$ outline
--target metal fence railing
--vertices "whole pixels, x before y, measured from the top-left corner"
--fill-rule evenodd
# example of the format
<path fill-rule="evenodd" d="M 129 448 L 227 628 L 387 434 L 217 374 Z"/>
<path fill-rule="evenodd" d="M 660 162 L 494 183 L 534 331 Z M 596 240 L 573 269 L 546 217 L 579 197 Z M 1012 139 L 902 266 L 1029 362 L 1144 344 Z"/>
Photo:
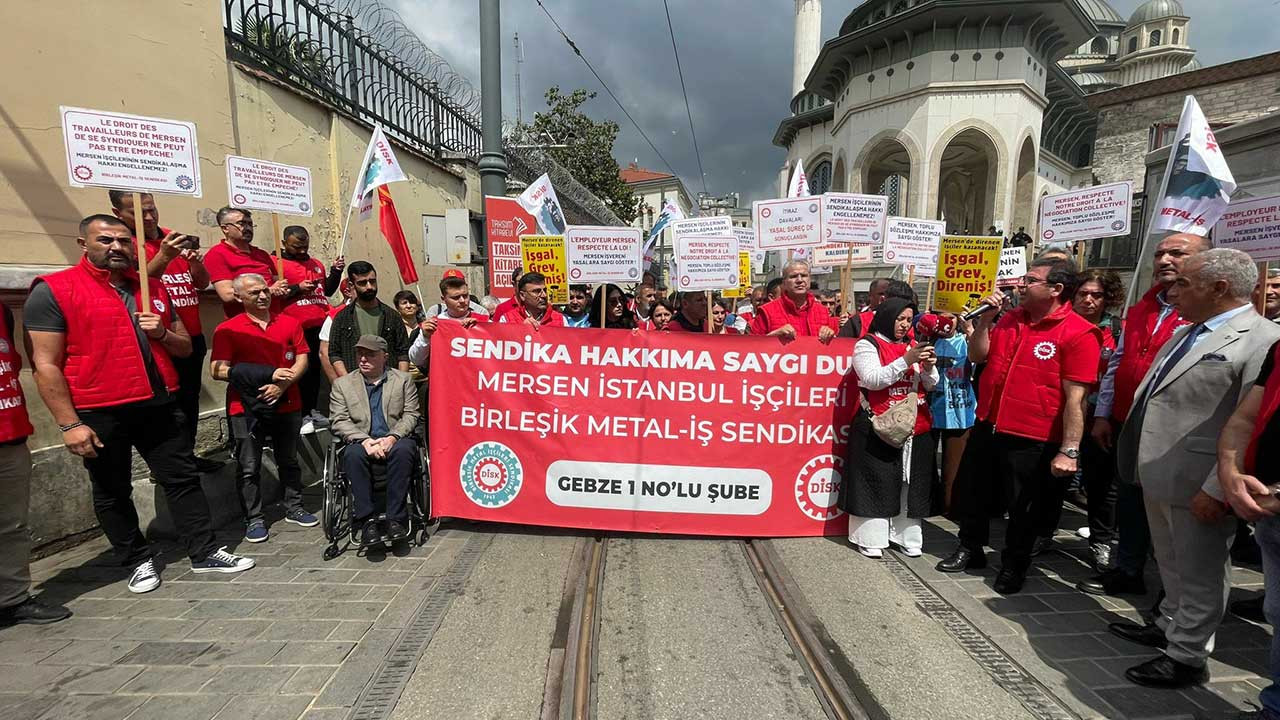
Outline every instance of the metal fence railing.
<path fill-rule="evenodd" d="M 481 125 L 473 113 L 446 92 L 430 74 L 434 68 L 413 66 L 357 24 L 356 18 L 327 0 L 224 0 L 224 30 L 229 58 L 263 72 L 364 122 L 381 124 L 391 136 L 430 157 L 439 159 L 447 152 L 475 158 L 481 152 Z M 466 103 L 475 100 L 467 94 Z"/>

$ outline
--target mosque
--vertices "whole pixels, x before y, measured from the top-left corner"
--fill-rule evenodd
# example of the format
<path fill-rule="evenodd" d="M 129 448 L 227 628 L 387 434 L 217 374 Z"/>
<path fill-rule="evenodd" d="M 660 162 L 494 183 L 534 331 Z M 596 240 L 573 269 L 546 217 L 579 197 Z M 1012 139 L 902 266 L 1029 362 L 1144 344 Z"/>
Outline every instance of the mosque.
<path fill-rule="evenodd" d="M 1178 0 L 1147 0 L 1126 20 L 1104 0 L 867 0 L 846 16 L 835 38 L 821 41 L 821 0 L 796 0 L 794 67 L 790 115 L 780 122 L 772 142 L 788 151 L 777 181 L 783 195 L 793 167 L 803 160 L 811 192 L 840 191 L 888 194 L 891 214 L 945 220 L 948 232 L 982 234 L 991 226 L 1010 236 L 1023 226 L 1034 238 L 1039 200 L 1044 195 L 1098 183 L 1092 168 L 1100 114 L 1085 99 L 1090 95 L 1200 69 L 1190 42 L 1190 19 Z"/>

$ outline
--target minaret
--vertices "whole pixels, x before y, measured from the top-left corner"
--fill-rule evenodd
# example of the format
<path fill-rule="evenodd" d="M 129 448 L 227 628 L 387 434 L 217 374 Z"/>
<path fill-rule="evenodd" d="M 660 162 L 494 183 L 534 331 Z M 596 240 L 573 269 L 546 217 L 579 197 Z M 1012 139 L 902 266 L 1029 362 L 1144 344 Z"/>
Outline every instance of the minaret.
<path fill-rule="evenodd" d="M 796 9 L 793 64 L 793 98 L 803 91 L 805 81 L 817 57 L 821 43 L 821 0 L 794 0 Z"/>

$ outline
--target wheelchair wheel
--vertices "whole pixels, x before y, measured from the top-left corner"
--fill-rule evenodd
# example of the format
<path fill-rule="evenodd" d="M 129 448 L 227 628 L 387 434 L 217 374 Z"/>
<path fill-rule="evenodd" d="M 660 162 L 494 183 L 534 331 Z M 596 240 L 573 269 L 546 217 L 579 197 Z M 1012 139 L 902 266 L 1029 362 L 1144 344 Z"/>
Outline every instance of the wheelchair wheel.
<path fill-rule="evenodd" d="M 339 544 L 348 535 L 350 523 L 351 501 L 349 494 L 349 488 L 344 478 L 340 477 L 337 468 L 337 447 L 332 445 L 326 455 L 323 484 L 324 490 L 321 520 L 326 539 L 331 543 L 324 553 L 324 559 L 328 560 L 340 553 Z"/>

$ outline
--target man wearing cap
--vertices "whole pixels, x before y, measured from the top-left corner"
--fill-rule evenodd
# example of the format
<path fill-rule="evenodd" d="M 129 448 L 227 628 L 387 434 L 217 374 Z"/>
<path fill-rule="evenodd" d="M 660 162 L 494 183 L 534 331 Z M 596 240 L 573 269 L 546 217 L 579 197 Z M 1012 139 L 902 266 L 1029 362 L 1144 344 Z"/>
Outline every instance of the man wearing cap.
<path fill-rule="evenodd" d="M 341 461 L 355 500 L 355 522 L 361 526 L 361 545 L 365 547 L 381 543 L 385 539 L 394 543 L 408 536 L 408 521 L 406 501 L 417 444 L 414 432 L 420 417 L 418 397 L 410 373 L 387 367 L 387 341 L 378 335 L 361 335 L 355 344 L 357 372 L 346 374 L 333 383 L 330 400 L 331 432 L 345 444 Z M 372 496 L 371 470 L 373 463 L 385 463 L 387 484 L 386 501 L 386 529 L 379 528 Z"/>
<path fill-rule="evenodd" d="M 489 316 L 474 311 L 471 307 L 468 285 L 463 278 L 446 274 L 440 283 L 442 313 L 426 318 L 420 325 L 421 331 L 415 339 L 408 352 L 409 360 L 426 374 L 429 355 L 430 340 L 441 321 L 452 321 L 461 323 L 465 327 L 470 327 L 479 322 L 489 322 Z"/>
<path fill-rule="evenodd" d="M 253 273 L 237 276 L 233 284 L 245 311 L 221 323 L 214 332 L 210 371 L 213 379 L 229 382 L 228 399 L 229 424 L 235 447 L 237 482 L 246 523 L 245 540 L 252 543 L 262 542 L 268 539 L 260 487 L 261 458 L 266 438 L 270 436 L 286 508 L 285 521 L 305 527 L 318 525 L 318 519 L 303 508 L 301 500 L 302 487 L 297 452 L 302 403 L 297 381 L 307 371 L 309 350 L 300 321 L 289 315 L 271 312 L 272 296 L 265 277 Z"/>
<path fill-rule="evenodd" d="M 470 312 L 483 316 L 482 319 L 486 321 L 490 319 L 490 311 L 473 297 L 468 296 Z M 423 309 L 424 318 L 433 318 L 446 312 L 446 304 L 441 301 Z M 457 268 L 449 268 L 443 274 L 442 279 L 448 279 L 452 278 L 467 282 L 465 274 Z"/>

